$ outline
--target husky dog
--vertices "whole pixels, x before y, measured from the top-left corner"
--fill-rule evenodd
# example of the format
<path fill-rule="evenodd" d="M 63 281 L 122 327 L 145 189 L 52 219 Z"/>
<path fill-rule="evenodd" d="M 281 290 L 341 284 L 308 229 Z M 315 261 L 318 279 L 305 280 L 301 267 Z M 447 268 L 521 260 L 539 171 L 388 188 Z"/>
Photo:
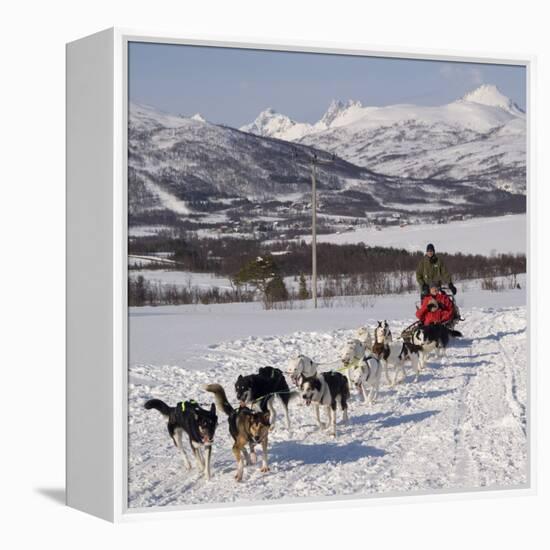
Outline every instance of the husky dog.
<path fill-rule="evenodd" d="M 349 375 L 351 382 L 362 394 L 364 401 L 374 404 L 378 394 L 382 369 L 380 362 L 376 357 L 368 356 L 363 358 L 360 362 L 353 365 L 349 370 Z M 367 386 L 371 388 L 367 397 Z"/>
<path fill-rule="evenodd" d="M 199 404 L 192 400 L 179 403 L 174 407 L 169 406 L 160 399 L 150 399 L 144 405 L 146 409 L 156 409 L 165 417 L 169 434 L 175 445 L 181 452 L 188 469 L 193 468 L 183 447 L 182 438 L 183 431 L 188 435 L 190 444 L 196 459 L 199 470 L 203 471 L 206 479 L 210 479 L 211 448 L 218 422 L 215 404 L 212 404 L 210 410 L 203 409 Z M 201 446 L 204 450 L 206 458 L 202 457 Z"/>
<path fill-rule="evenodd" d="M 246 405 L 252 408 L 260 403 L 263 397 L 267 397 L 267 406 L 271 414 L 270 421 L 271 429 L 274 428 L 276 420 L 276 412 L 273 404 L 276 395 L 279 398 L 283 406 L 287 428 L 290 432 L 290 420 L 288 412 L 288 404 L 290 399 L 296 395 L 296 392 L 291 392 L 283 374 L 281 370 L 273 367 L 267 366 L 259 369 L 258 374 L 254 374 L 245 376 L 239 375 L 235 385 L 235 390 L 237 398 L 242 405 Z"/>
<path fill-rule="evenodd" d="M 366 326 L 362 326 L 357 329 L 356 338 L 363 344 L 366 349 L 370 351 L 372 347 L 373 343 L 369 328 Z"/>
<path fill-rule="evenodd" d="M 439 356 L 444 356 L 451 336 L 456 337 L 462 337 L 462 333 L 453 329 L 449 329 L 445 325 L 439 324 L 432 324 L 430 325 L 424 325 L 415 330 L 412 337 L 412 343 L 422 348 L 422 350 L 426 355 L 437 349 Z"/>
<path fill-rule="evenodd" d="M 305 355 L 298 355 L 298 356 L 291 358 L 288 365 L 288 372 L 293 383 L 298 387 L 300 386 L 300 381 L 302 377 L 311 377 L 317 375 L 319 363 L 317 363 Z M 312 403 L 315 410 L 315 416 L 318 422 L 320 422 L 319 403 Z"/>
<path fill-rule="evenodd" d="M 415 376 L 414 381 L 417 382 L 421 371 L 426 365 L 428 353 L 424 352 L 423 347 L 410 342 L 404 341 L 402 347 L 399 357 L 403 362 L 410 360 L 412 368 L 415 372 Z"/>
<path fill-rule="evenodd" d="M 247 407 L 233 408 L 227 398 L 223 387 L 219 384 L 208 384 L 205 389 L 214 394 L 217 404 L 228 416 L 229 431 L 234 441 L 232 450 L 237 463 L 237 470 L 235 476 L 236 481 L 242 481 L 244 469 L 244 460 L 247 465 L 256 464 L 255 444 L 261 444 L 263 453 L 261 471 L 265 473 L 269 471 L 268 460 L 268 437 L 270 426 L 270 415 L 266 405 L 267 399 L 263 399 L 261 403 L 262 411 L 258 412 Z M 247 450 L 248 445 L 250 454 Z"/>
<path fill-rule="evenodd" d="M 385 372 L 387 382 L 390 386 L 394 386 L 398 383 L 399 373 L 402 375 L 400 382 L 405 379 L 406 375 L 404 367 L 404 361 L 400 357 L 402 349 L 402 342 L 393 341 L 392 334 L 387 321 L 379 321 L 374 333 L 374 338 L 375 342 L 372 348 L 372 354 L 376 356 L 381 362 Z M 389 366 L 395 367 L 395 375 L 393 381 L 389 378 Z"/>
<path fill-rule="evenodd" d="M 348 379 L 348 381 L 350 388 L 353 386 L 350 374 L 353 368 L 360 365 L 365 356 L 366 352 L 369 351 L 359 339 L 351 339 L 346 342 L 341 351 L 341 359 L 343 366 L 343 370 Z"/>
<path fill-rule="evenodd" d="M 367 351 L 371 351 L 358 339 L 349 339 L 343 347 L 341 351 L 341 357 L 342 363 L 346 366 L 353 366 L 353 364 L 358 363 L 362 360 L 365 355 Z"/>
<path fill-rule="evenodd" d="M 319 364 L 315 362 L 307 356 L 301 354 L 291 358 L 288 364 L 288 373 L 293 383 L 297 385 L 301 375 L 310 376 L 316 375 Z"/>
<path fill-rule="evenodd" d="M 336 437 L 336 411 L 337 403 L 339 403 L 343 413 L 343 419 L 346 424 L 348 422 L 347 405 L 347 401 L 349 397 L 349 386 L 347 378 L 340 373 L 331 371 L 312 376 L 305 376 L 303 374 L 300 378 L 300 388 L 303 399 L 308 406 L 312 403 L 316 404 L 316 419 L 320 429 L 327 428 L 332 436 Z M 325 425 L 321 422 L 319 414 L 319 406 L 324 406 L 328 414 L 328 423 Z"/>

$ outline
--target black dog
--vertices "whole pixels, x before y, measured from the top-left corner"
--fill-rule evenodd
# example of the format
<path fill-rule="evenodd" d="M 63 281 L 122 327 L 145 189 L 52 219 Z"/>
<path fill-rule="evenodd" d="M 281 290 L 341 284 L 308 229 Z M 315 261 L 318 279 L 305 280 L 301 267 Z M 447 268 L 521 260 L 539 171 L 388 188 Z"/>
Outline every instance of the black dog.
<path fill-rule="evenodd" d="M 182 453 L 188 469 L 192 467 L 183 447 L 182 436 L 183 431 L 188 435 L 190 444 L 196 459 L 199 470 L 204 471 L 206 480 L 210 479 L 211 448 L 218 421 L 215 404 L 212 404 L 210 410 L 202 409 L 199 404 L 192 400 L 178 403 L 175 407 L 171 407 L 158 398 L 147 401 L 144 405 L 146 409 L 156 409 L 166 418 L 168 431 L 175 445 Z M 206 459 L 202 456 L 201 447 L 205 449 Z"/>
<path fill-rule="evenodd" d="M 432 324 L 430 325 L 424 325 L 418 328 L 414 333 L 412 343 L 421 346 L 424 351 L 430 351 L 436 348 L 445 351 L 449 342 L 450 336 L 457 337 L 462 337 L 462 333 L 456 330 L 449 328 L 442 324 Z"/>
<path fill-rule="evenodd" d="M 259 369 L 258 374 L 254 374 L 245 376 L 239 375 L 235 385 L 235 390 L 237 398 L 243 405 L 257 406 L 262 397 L 268 397 L 267 402 L 267 406 L 271 414 L 271 429 L 273 429 L 276 419 L 276 413 L 273 403 L 275 396 L 278 396 L 283 406 L 287 427 L 290 431 L 290 421 L 288 411 L 288 404 L 291 398 L 297 394 L 297 392 L 291 392 L 284 376 L 281 370 L 273 367 L 267 366 Z"/>

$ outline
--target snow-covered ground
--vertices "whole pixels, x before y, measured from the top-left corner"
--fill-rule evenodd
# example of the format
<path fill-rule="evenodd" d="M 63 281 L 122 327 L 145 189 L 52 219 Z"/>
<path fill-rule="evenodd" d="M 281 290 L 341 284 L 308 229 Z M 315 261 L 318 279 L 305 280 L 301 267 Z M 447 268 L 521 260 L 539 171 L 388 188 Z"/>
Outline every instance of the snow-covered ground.
<path fill-rule="evenodd" d="M 526 236 L 527 224 L 525 214 L 517 214 L 497 217 L 481 218 L 474 218 L 462 221 L 450 222 L 446 224 L 428 224 L 408 225 L 404 227 L 392 226 L 378 230 L 374 227 L 364 228 L 339 234 L 319 235 L 317 241 L 341 244 L 352 244 L 362 242 L 370 246 L 388 246 L 406 249 L 411 251 L 424 250 L 428 242 L 434 243 L 437 251 L 451 253 L 465 253 L 489 255 L 493 253 L 525 253 L 527 240 Z M 311 240 L 310 236 L 305 236 L 306 243 Z"/>
<path fill-rule="evenodd" d="M 213 453 L 213 478 L 206 483 L 196 470 L 185 470 L 159 413 L 143 409 L 144 401 L 155 396 L 171 404 L 192 398 L 209 405 L 213 399 L 203 388 L 206 383 L 220 382 L 234 403 L 233 385 L 238 375 L 256 372 L 259 366 L 272 365 L 285 369 L 288 358 L 300 351 L 323 363 L 336 360 L 340 346 L 363 323 L 372 327 L 377 319 L 387 319 L 395 334 L 412 321 L 417 295 L 389 296 L 362 304 L 351 299 L 346 307 L 264 311 L 257 303 L 204 306 L 182 306 L 130 309 L 129 436 L 129 506 L 138 507 L 291 500 L 296 498 L 331 497 L 486 487 L 516 487 L 527 482 L 526 407 L 527 366 L 525 285 L 522 279 L 522 289 L 497 292 L 480 291 L 474 284 L 458 294 L 460 307 L 467 320 L 459 325 L 465 338 L 455 340 L 443 360 L 433 358 L 416 385 L 409 380 L 394 390 L 383 384 L 377 404 L 368 407 L 355 397 L 350 404 L 351 424 L 342 426 L 340 415 L 336 440 L 318 430 L 313 420 L 313 411 L 298 400 L 291 402 L 292 434 L 279 424 L 270 436 L 269 454 L 271 471 L 263 475 L 256 466 L 246 468 L 244 481 L 238 485 L 233 477 L 235 467 L 225 415 L 221 412 Z"/>

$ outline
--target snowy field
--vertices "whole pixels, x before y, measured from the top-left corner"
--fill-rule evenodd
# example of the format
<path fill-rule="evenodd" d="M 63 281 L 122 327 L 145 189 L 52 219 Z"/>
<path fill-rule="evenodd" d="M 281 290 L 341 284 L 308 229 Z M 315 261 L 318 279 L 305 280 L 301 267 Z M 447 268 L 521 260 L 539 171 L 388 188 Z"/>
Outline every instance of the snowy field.
<path fill-rule="evenodd" d="M 377 230 L 373 227 L 360 229 L 339 234 L 319 235 L 317 241 L 341 244 L 353 244 L 362 242 L 370 246 L 382 246 L 402 248 L 411 251 L 424 251 L 427 243 L 432 242 L 438 252 L 456 253 L 460 252 L 465 253 L 489 255 L 493 253 L 525 253 L 527 240 L 526 235 L 527 223 L 525 214 L 519 214 L 496 217 L 484 218 L 476 218 L 444 224 L 427 224 L 409 225 L 404 227 L 394 226 Z M 303 237 L 309 243 L 310 237 Z"/>
<path fill-rule="evenodd" d="M 231 402 L 235 401 L 233 386 L 238 375 L 256 372 L 259 366 L 270 365 L 285 369 L 289 357 L 300 352 L 325 363 L 336 359 L 341 345 L 363 323 L 372 327 L 377 319 L 387 319 L 395 335 L 412 321 L 417 294 L 378 298 L 366 307 L 353 301 L 334 308 L 263 311 L 257 303 L 224 305 L 135 308 L 130 310 L 129 433 L 129 506 L 139 507 L 292 500 L 297 498 L 328 497 L 521 486 L 527 482 L 526 409 L 527 398 L 526 287 L 522 279 L 522 289 L 499 292 L 480 291 L 474 284 L 457 296 L 466 321 L 459 325 L 465 338 L 455 340 L 443 360 L 432 359 L 416 384 L 409 380 L 393 390 L 383 383 L 377 404 L 366 406 L 354 395 L 350 405 L 350 425 L 343 425 L 339 414 L 336 440 L 316 428 L 312 410 L 297 400 L 290 403 L 292 434 L 279 423 L 270 437 L 269 456 L 271 471 L 263 475 L 257 466 L 246 467 L 243 483 L 237 484 L 233 477 L 235 468 L 226 416 L 219 410 L 220 421 L 214 445 L 211 482 L 205 482 L 196 469 L 185 470 L 158 411 L 145 411 L 142 404 L 151 397 L 161 398 L 171 405 L 188 398 L 210 405 L 212 398 L 203 388 L 206 383 L 219 382 L 226 388 Z"/>

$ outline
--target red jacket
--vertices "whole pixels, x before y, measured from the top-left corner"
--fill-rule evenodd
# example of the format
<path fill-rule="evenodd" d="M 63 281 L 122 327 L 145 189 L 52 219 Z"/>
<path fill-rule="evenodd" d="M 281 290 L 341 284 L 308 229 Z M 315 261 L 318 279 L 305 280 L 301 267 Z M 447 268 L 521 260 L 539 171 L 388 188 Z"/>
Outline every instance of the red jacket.
<path fill-rule="evenodd" d="M 429 295 L 424 298 L 420 307 L 416 312 L 417 318 L 425 325 L 444 323 L 452 319 L 453 318 L 454 310 L 453 303 L 447 295 L 439 291 L 435 296 Z M 429 311 L 428 307 L 434 298 L 437 302 L 439 307 L 433 311 Z"/>

